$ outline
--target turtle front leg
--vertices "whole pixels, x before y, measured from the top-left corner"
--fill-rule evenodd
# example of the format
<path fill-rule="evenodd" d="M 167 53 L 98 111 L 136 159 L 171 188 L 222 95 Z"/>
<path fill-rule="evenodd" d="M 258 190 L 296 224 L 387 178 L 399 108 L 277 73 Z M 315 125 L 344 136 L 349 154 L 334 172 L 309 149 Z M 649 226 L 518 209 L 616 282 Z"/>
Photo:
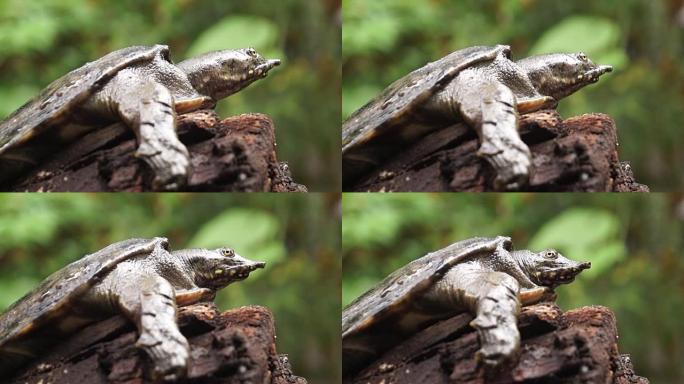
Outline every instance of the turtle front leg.
<path fill-rule="evenodd" d="M 84 295 L 83 301 L 86 307 L 99 307 L 109 312 L 121 313 L 135 323 L 139 333 L 139 338 L 136 345 L 145 351 L 152 363 L 152 376 L 156 379 L 172 380 L 185 376 L 189 357 L 190 348 L 187 340 L 181 333 L 176 322 L 177 311 L 174 287 L 154 271 L 145 269 L 139 262 L 124 262 L 119 265 L 88 293 Z M 196 296 L 204 292 L 199 290 L 192 295 Z M 155 248 L 155 252 L 161 251 Z"/>
<path fill-rule="evenodd" d="M 166 87 L 147 77 L 132 70 L 123 70 L 106 87 L 104 95 L 113 99 L 105 101 L 113 104 L 121 119 L 135 131 L 139 145 L 136 155 L 144 160 L 153 171 L 155 175 L 153 182 L 154 189 L 171 190 L 179 189 L 187 183 L 190 170 L 190 158 L 188 150 L 179 140 L 176 133 L 176 114 L 173 95 Z"/>
<path fill-rule="evenodd" d="M 431 307 L 436 306 L 444 311 L 465 310 L 471 313 L 476 317 L 470 323 L 477 331 L 481 347 L 476 356 L 478 360 L 483 362 L 488 369 L 499 367 L 516 360 L 519 352 L 520 344 L 520 336 L 517 326 L 517 319 L 520 309 L 520 303 L 518 298 L 519 284 L 515 278 L 505 273 L 482 269 L 482 266 L 463 264 L 454 267 L 426 294 L 425 298 Z"/>
<path fill-rule="evenodd" d="M 527 185 L 529 181 L 532 165 L 532 157 L 529 148 L 521 139 L 518 132 L 518 112 L 516 108 L 516 98 L 513 92 L 502 83 L 476 68 L 463 71 L 449 86 L 447 90 L 453 99 L 465 121 L 477 131 L 481 144 L 478 154 L 486 159 L 492 166 L 497 174 L 494 183 L 496 189 L 516 190 Z"/>
<path fill-rule="evenodd" d="M 513 277 L 501 272 L 483 272 L 482 277 L 483 281 L 475 307 L 476 318 L 470 323 L 477 331 L 481 346 L 476 356 L 481 361 L 488 367 L 496 367 L 508 362 L 516 362 L 519 353 L 520 343 L 520 335 L 517 325 L 517 319 L 520 309 L 520 303 L 518 298 L 519 284 Z"/>
<path fill-rule="evenodd" d="M 153 375 L 155 379 L 162 378 L 166 380 L 175 380 L 186 375 L 190 348 L 187 340 L 181 333 L 176 322 L 177 311 L 173 288 L 169 282 L 156 275 L 141 277 L 140 286 L 139 306 L 135 306 L 135 303 L 127 303 L 123 305 L 134 304 L 130 316 L 136 319 L 140 334 L 136 346 L 144 350 L 153 363 Z"/>

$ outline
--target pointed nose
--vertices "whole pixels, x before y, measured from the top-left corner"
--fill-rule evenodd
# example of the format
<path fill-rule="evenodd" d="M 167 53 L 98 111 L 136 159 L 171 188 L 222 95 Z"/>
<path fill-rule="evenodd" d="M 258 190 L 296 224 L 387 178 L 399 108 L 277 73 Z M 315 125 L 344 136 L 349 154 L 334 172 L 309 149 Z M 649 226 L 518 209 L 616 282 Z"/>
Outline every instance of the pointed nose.
<path fill-rule="evenodd" d="M 266 263 L 264 262 L 255 262 L 249 265 L 249 270 L 252 271 L 253 271 L 259 268 L 265 268 Z"/>
<path fill-rule="evenodd" d="M 582 262 L 579 266 L 580 269 L 582 270 L 589 269 L 591 266 L 591 262 Z"/>
<path fill-rule="evenodd" d="M 599 67 L 599 71 L 601 74 L 609 72 L 612 72 L 613 68 L 612 66 L 608 65 L 600 65 Z"/>

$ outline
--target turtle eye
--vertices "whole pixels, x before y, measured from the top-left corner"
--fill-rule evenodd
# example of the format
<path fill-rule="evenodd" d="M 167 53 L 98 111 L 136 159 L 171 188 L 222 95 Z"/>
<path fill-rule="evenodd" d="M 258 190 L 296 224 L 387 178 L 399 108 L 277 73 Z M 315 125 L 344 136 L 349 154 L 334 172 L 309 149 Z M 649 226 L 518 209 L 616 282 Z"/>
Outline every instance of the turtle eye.
<path fill-rule="evenodd" d="M 577 58 L 582 61 L 587 61 L 587 59 L 586 55 L 582 52 L 581 52 L 577 54 Z"/>
<path fill-rule="evenodd" d="M 229 248 L 222 248 L 221 250 L 221 254 L 226 257 L 233 257 L 235 254 L 234 250 L 233 250 Z"/>
<path fill-rule="evenodd" d="M 546 259 L 556 259 L 558 255 L 558 253 L 554 250 L 547 250 L 543 252 L 543 257 Z"/>
<path fill-rule="evenodd" d="M 255 57 L 256 55 L 256 50 L 253 48 L 247 48 L 245 52 L 246 52 L 246 54 L 252 57 Z"/>

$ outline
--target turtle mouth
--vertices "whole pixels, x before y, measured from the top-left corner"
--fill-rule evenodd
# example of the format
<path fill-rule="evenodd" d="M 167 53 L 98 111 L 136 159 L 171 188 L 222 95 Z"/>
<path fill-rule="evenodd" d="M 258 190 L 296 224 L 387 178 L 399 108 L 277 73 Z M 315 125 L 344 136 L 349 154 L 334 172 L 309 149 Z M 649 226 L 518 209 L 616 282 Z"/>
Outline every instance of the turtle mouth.
<path fill-rule="evenodd" d="M 613 70 L 613 67 L 609 65 L 601 65 L 593 69 L 587 71 L 581 76 L 583 77 L 589 81 L 589 82 L 594 83 L 598 81 L 600 76 Z"/>
<path fill-rule="evenodd" d="M 281 61 L 278 59 L 271 59 L 273 60 L 268 60 L 264 63 L 257 66 L 254 70 L 250 70 L 250 75 L 256 78 L 265 78 L 270 70 L 275 67 L 280 65 Z"/>
<path fill-rule="evenodd" d="M 239 279 L 241 280 L 247 278 L 251 272 L 257 269 L 265 267 L 265 262 L 255 262 L 249 264 L 238 267 L 229 271 L 235 279 Z"/>
<path fill-rule="evenodd" d="M 591 262 L 584 262 L 574 266 L 570 267 L 546 269 L 544 270 L 535 272 L 534 276 L 538 284 L 545 286 L 554 287 L 558 285 L 571 283 L 580 272 L 591 267 Z"/>
<path fill-rule="evenodd" d="M 243 280 L 247 278 L 251 272 L 257 269 L 265 267 L 265 262 L 256 262 L 252 263 L 235 267 L 223 268 L 218 268 L 212 272 L 215 279 L 221 280 L 232 281 Z"/>

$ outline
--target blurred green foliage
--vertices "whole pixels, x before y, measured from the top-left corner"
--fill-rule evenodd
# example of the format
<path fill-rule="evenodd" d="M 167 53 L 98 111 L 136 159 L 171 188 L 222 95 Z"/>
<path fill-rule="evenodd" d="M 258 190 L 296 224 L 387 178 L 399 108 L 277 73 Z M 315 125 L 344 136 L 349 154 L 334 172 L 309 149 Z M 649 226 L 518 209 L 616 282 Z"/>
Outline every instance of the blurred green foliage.
<path fill-rule="evenodd" d="M 384 87 L 413 70 L 456 50 L 473 45 L 510 44 L 515 59 L 539 53 L 584 51 L 597 63 L 614 65 L 616 71 L 603 77 L 598 84 L 588 87 L 560 103 L 559 111 L 565 117 L 594 112 L 608 113 L 617 122 L 621 159 L 631 163 L 638 180 L 656 191 L 671 191 L 684 189 L 684 137 L 681 133 L 684 122 L 683 110 L 684 100 L 684 21 L 684 5 L 678 0 L 440 0 L 423 1 L 402 0 L 344 0 L 342 5 L 344 14 L 342 38 L 343 56 L 342 114 L 344 118 L 378 94 Z"/>
<path fill-rule="evenodd" d="M 283 63 L 266 78 L 255 83 L 247 89 L 220 102 L 217 111 L 223 117 L 250 112 L 266 113 L 275 120 L 279 159 L 289 163 L 296 181 L 306 184 L 312 191 L 339 191 L 340 140 L 339 135 L 340 97 L 340 28 L 337 19 L 339 0 L 284 0 L 279 2 L 235 0 L 125 0 L 119 1 L 97 0 L 0 0 L 0 101 L 0 118 L 6 116 L 34 96 L 46 85 L 68 72 L 111 51 L 131 45 L 166 44 L 170 46 L 172 59 L 177 62 L 191 56 L 211 50 L 253 47 L 268 58 L 280 58 Z"/>
<path fill-rule="evenodd" d="M 559 305 L 565 309 L 588 305 L 605 305 L 614 311 L 618 319 L 620 351 L 631 355 L 638 374 L 648 377 L 654 383 L 684 383 L 684 330 L 681 325 L 684 307 L 684 195 L 664 194 L 637 195 L 593 194 L 344 194 L 342 235 L 343 251 L 343 273 L 342 304 L 347 304 L 392 272 L 419 257 L 457 241 L 476 236 L 511 235 L 516 249 L 537 249 L 556 248 L 570 259 L 592 261 L 592 268 L 582 273 L 574 283 L 557 288 Z"/>
<path fill-rule="evenodd" d="M 0 311 L 32 289 L 47 275 L 84 255 L 126 238 L 168 236 L 172 249 L 229 246 L 248 258 L 267 262 L 267 267 L 254 273 L 246 280 L 220 291 L 216 301 L 222 310 L 249 304 L 263 305 L 271 309 L 276 317 L 278 352 L 288 354 L 296 373 L 305 377 L 312 383 L 334 383 L 340 375 L 340 257 L 339 195 L 331 194 L 274 195 L 264 194 L 78 194 L 34 195 L 0 194 Z"/>

